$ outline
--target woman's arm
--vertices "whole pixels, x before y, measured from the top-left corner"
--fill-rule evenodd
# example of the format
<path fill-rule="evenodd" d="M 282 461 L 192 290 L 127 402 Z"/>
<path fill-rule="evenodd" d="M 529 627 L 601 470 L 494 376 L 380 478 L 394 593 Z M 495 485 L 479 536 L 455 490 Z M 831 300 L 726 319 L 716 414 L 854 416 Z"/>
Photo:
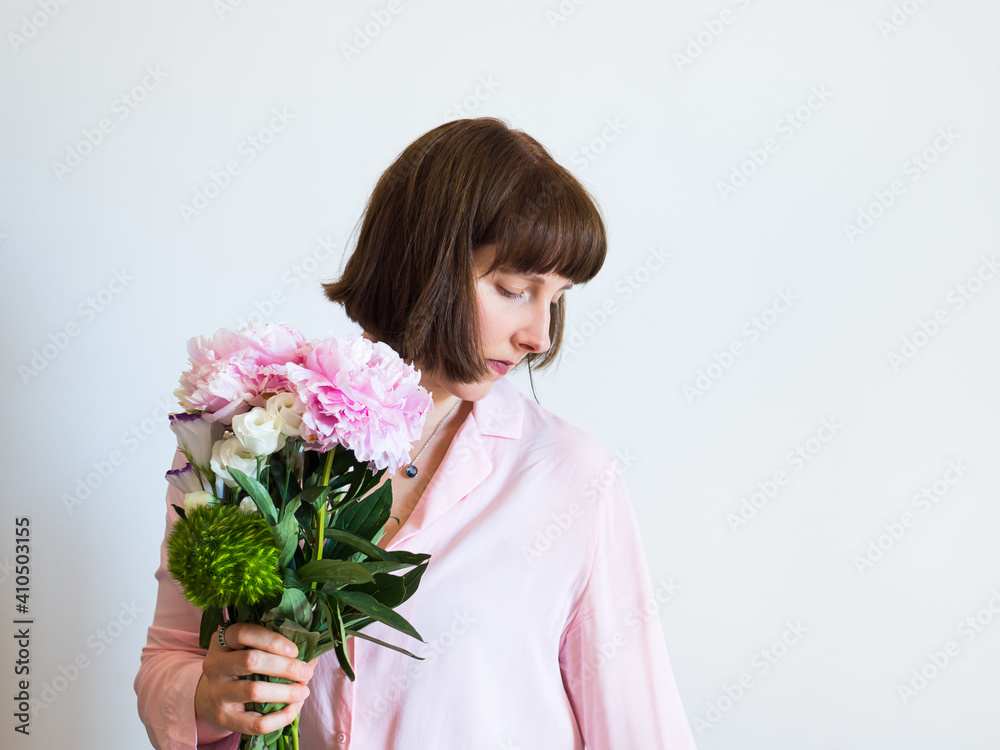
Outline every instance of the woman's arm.
<path fill-rule="evenodd" d="M 206 651 L 198 647 L 201 613 L 186 600 L 178 584 L 168 573 L 165 541 L 178 517 L 171 504 L 184 505 L 181 491 L 171 485 L 166 494 L 167 511 L 165 540 L 161 545 L 160 564 L 155 574 L 159 586 L 153 621 L 147 632 L 147 642 L 141 653 L 141 664 L 134 682 L 140 718 L 145 725 L 152 745 L 159 750 L 193 750 L 197 748 L 221 750 L 237 746 L 238 736 L 227 732 L 211 732 L 207 726 L 199 726 L 195 716 L 195 694 L 203 673 L 202 666 Z M 178 449 L 171 469 L 182 468 L 187 460 Z"/>
<path fill-rule="evenodd" d="M 654 592 L 635 516 L 617 461 L 612 470 L 613 481 L 601 498 L 600 523 L 590 577 L 564 630 L 560 650 L 560 662 L 567 692 L 588 750 L 619 750 L 623 748 L 641 748 L 645 750 L 695 750 L 694 739 L 675 684 L 658 613 L 659 603 Z"/>
<path fill-rule="evenodd" d="M 159 750 L 229 750 L 237 746 L 240 732 L 260 735 L 290 723 L 298 713 L 309 689 L 304 686 L 312 676 L 312 667 L 295 658 L 297 650 L 291 640 L 257 625 L 237 624 L 227 630 L 227 643 L 234 648 L 222 649 L 215 640 L 207 651 L 199 646 L 201 613 L 186 600 L 180 587 L 167 570 L 166 539 L 178 517 L 171 504 L 183 505 L 182 493 L 171 485 L 166 494 L 167 509 L 166 530 L 156 577 L 159 584 L 156 607 L 134 684 L 140 715 L 153 746 Z M 286 708 L 265 717 L 244 710 L 245 702 L 287 702 Z M 275 675 L 299 682 L 288 684 L 240 680 L 242 676 L 254 673 Z M 176 452 L 172 468 L 181 468 L 187 461 L 180 451 Z"/>

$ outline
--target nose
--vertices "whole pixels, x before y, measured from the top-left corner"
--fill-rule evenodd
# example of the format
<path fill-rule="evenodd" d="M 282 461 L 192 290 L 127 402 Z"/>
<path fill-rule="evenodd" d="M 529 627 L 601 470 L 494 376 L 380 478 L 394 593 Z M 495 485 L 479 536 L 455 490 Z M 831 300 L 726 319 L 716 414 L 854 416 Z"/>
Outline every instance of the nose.
<path fill-rule="evenodd" d="M 551 345 L 549 333 L 550 323 L 550 314 L 547 306 L 540 310 L 532 310 L 528 312 L 528 317 L 522 326 L 518 329 L 516 341 L 517 346 L 529 353 L 541 354 L 547 351 Z"/>

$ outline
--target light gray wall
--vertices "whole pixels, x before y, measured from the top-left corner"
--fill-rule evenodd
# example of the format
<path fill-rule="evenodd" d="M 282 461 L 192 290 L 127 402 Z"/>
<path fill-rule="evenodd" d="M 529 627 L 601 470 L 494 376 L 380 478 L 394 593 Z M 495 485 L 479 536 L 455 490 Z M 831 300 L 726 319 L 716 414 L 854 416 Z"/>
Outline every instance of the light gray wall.
<path fill-rule="evenodd" d="M 239 324 L 256 310 L 314 336 L 355 330 L 319 293 L 319 281 L 335 276 L 374 179 L 408 142 L 449 118 L 491 113 L 532 134 L 586 182 L 606 211 L 612 246 L 599 278 L 567 295 L 571 333 L 561 367 L 534 382 L 541 403 L 619 451 L 642 531 L 677 680 L 699 744 L 705 750 L 994 747 L 1000 659 L 998 352 L 998 5 L 984 0 L 865 2 L 458 2 L 73 2 L 10 0 L 2 11 L 0 224 L 6 332 L 2 586 L 3 612 L 14 612 L 14 518 L 31 516 L 32 697 L 53 696 L 15 746 L 138 748 L 146 743 L 131 687 L 155 598 L 154 579 L 173 441 L 165 421 L 189 336 Z M 0 722 L 9 739 L 13 721 L 8 701 Z M 8 661 L 3 693 L 15 688 Z M 187 211 L 198 189 L 209 199 Z"/>

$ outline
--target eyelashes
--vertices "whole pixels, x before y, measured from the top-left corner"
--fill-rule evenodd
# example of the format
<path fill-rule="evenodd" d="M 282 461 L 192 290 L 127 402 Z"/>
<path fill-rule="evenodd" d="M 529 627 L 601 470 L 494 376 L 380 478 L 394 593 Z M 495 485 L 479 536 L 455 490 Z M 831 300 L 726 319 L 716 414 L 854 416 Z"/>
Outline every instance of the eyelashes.
<path fill-rule="evenodd" d="M 522 300 L 525 296 L 523 292 L 519 293 L 513 293 L 500 286 L 496 286 L 497 290 L 505 297 L 517 300 Z M 562 298 L 562 294 L 561 296 L 550 303 L 550 307 L 556 307 Z"/>
<path fill-rule="evenodd" d="M 524 296 L 523 293 L 512 293 L 502 287 L 496 287 L 501 293 L 505 297 L 513 299 L 523 299 Z"/>

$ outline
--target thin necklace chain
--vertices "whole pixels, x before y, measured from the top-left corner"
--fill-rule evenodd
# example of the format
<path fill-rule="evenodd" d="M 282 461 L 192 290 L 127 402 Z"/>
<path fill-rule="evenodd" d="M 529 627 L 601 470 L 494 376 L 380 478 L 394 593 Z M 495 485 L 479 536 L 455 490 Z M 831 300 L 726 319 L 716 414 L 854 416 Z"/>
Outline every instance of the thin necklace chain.
<path fill-rule="evenodd" d="M 415 457 L 412 459 L 407 468 L 414 467 L 414 465 L 424 450 L 444 423 L 458 407 L 462 403 L 462 399 L 459 399 L 446 416 L 441 420 Z"/>

